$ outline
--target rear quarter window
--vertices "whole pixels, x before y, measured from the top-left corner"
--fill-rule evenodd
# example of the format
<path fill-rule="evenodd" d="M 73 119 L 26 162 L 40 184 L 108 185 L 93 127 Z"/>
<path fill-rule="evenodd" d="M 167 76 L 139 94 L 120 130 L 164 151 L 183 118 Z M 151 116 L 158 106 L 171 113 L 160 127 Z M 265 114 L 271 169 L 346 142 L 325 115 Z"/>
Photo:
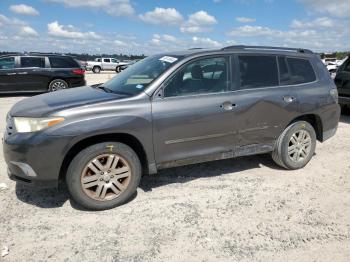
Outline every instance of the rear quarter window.
<path fill-rule="evenodd" d="M 49 61 L 50 61 L 51 68 L 79 68 L 80 66 L 73 58 L 67 57 L 49 57 Z"/>
<path fill-rule="evenodd" d="M 311 63 L 308 59 L 300 58 L 290 58 L 292 57 L 282 58 L 280 56 L 279 60 L 280 74 L 280 79 L 281 85 L 290 85 L 303 84 L 312 82 L 316 81 L 316 75 Z M 286 65 L 288 71 L 284 70 Z"/>

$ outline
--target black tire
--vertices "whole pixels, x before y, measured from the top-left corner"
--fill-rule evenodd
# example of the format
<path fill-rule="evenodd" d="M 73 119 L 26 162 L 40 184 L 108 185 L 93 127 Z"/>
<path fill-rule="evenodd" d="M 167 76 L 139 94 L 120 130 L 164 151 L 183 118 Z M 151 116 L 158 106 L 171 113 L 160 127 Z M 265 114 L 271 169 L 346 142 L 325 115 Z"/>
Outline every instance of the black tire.
<path fill-rule="evenodd" d="M 65 89 L 69 88 L 69 86 L 67 82 L 65 80 L 61 79 L 56 79 L 52 80 L 49 84 L 48 89 L 49 92 L 52 92 Z"/>
<path fill-rule="evenodd" d="M 286 128 L 280 136 L 277 141 L 273 152 L 272 153 L 272 157 L 275 162 L 280 166 L 287 169 L 292 170 L 300 169 L 307 165 L 307 164 L 311 159 L 314 154 L 316 146 L 316 134 L 314 129 L 312 125 L 305 121 L 299 121 L 293 123 Z M 308 148 L 308 153 L 306 157 L 302 157 L 300 161 L 294 161 L 288 152 L 288 148 L 293 145 L 291 141 L 293 135 L 300 131 L 307 131 L 310 137 L 311 142 Z"/>
<path fill-rule="evenodd" d="M 121 67 L 119 66 L 117 66 L 115 71 L 117 72 L 115 73 L 120 73 L 121 71 Z"/>
<path fill-rule="evenodd" d="M 141 164 L 136 152 L 128 146 L 124 144 L 115 142 L 105 142 L 90 146 L 83 150 L 75 156 L 68 168 L 66 178 L 67 187 L 72 199 L 84 208 L 91 210 L 104 210 L 113 208 L 121 205 L 125 203 L 135 194 L 141 178 Z M 130 168 L 130 179 L 125 189 L 113 199 L 109 200 L 101 200 L 101 201 L 94 199 L 85 192 L 82 185 L 82 179 L 85 168 L 92 160 L 103 154 L 116 154 L 126 160 Z"/>
<path fill-rule="evenodd" d="M 100 73 L 101 69 L 99 66 L 95 66 L 95 68 L 94 66 L 92 70 L 93 72 L 94 73 Z"/>

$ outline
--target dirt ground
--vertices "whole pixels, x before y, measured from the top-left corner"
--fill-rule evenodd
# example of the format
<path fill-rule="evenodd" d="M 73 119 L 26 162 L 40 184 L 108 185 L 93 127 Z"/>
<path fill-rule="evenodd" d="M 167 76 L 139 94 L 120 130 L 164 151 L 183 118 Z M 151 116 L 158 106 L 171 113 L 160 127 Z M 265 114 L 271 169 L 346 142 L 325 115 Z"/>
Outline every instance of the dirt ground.
<path fill-rule="evenodd" d="M 67 191 L 29 189 L 18 185 L 8 179 L 2 153 L 2 144 L 0 146 L 0 250 L 7 246 L 10 252 L 0 260 L 6 261 L 206 261 L 349 261 L 350 255 L 350 115 L 343 115 L 336 136 L 322 144 L 318 143 L 315 156 L 306 168 L 296 171 L 285 171 L 274 164 L 269 155 L 265 155 L 213 162 L 161 171 L 158 175 L 144 177 L 136 195 L 128 204 L 108 211 L 98 212 L 88 212 L 77 208 L 75 204 L 69 201 Z M 0 97 L 0 133 L 5 130 L 5 116 L 10 107 L 23 97 Z M 87 75 L 89 84 L 104 81 L 113 75 L 107 74 Z"/>

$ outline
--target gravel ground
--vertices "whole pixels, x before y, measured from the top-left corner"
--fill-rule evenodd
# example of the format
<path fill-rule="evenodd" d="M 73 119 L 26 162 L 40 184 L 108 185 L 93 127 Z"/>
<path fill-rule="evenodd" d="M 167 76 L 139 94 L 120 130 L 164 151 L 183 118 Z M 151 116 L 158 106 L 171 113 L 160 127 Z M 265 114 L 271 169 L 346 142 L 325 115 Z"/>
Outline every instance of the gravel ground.
<path fill-rule="evenodd" d="M 0 248 L 8 247 L 9 254 L 0 259 L 6 261 L 199 261 L 350 261 L 350 116 L 343 115 L 336 136 L 323 144 L 318 143 L 316 154 L 308 166 L 302 170 L 294 171 L 286 171 L 277 167 L 268 155 L 240 158 L 171 169 L 162 171 L 158 175 L 144 177 L 136 195 L 128 204 L 108 211 L 98 212 L 88 212 L 80 209 L 73 203 L 69 201 L 66 190 L 34 190 L 17 185 L 8 179 L 1 149 L 0 150 Z M 0 102 L 0 133 L 5 129 L 5 114 L 20 97 L 1 97 Z M 112 76 L 107 74 L 87 75 L 88 83 L 98 83 Z"/>

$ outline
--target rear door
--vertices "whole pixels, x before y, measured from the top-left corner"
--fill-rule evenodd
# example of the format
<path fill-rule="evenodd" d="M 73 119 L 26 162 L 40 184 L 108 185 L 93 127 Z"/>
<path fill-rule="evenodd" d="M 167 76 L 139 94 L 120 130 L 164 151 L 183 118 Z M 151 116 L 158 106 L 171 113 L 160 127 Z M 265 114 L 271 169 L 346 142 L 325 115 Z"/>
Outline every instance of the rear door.
<path fill-rule="evenodd" d="M 238 141 L 237 146 L 242 147 L 255 145 L 259 146 L 254 150 L 271 150 L 274 142 L 280 134 L 283 129 L 294 116 L 298 108 L 297 97 L 291 86 L 281 86 L 279 83 L 279 76 L 278 61 L 275 55 L 243 54 L 235 56 L 236 65 L 238 77 L 237 76 L 239 89 L 232 102 L 236 104 L 234 119 L 233 120 Z M 249 152 L 243 152 L 243 154 L 249 154 Z"/>
<path fill-rule="evenodd" d="M 18 83 L 16 80 L 16 76 L 17 72 L 15 60 L 16 60 L 14 56 L 10 56 L 12 57 L 6 57 L 0 58 L 0 93 L 5 92 L 18 91 L 19 85 L 18 87 Z"/>
<path fill-rule="evenodd" d="M 33 92 L 40 91 L 45 91 L 47 90 L 49 75 L 49 68 L 46 67 L 45 57 L 33 56 L 21 56 L 19 59 L 19 68 L 16 76 L 17 80 L 23 91 Z"/>

